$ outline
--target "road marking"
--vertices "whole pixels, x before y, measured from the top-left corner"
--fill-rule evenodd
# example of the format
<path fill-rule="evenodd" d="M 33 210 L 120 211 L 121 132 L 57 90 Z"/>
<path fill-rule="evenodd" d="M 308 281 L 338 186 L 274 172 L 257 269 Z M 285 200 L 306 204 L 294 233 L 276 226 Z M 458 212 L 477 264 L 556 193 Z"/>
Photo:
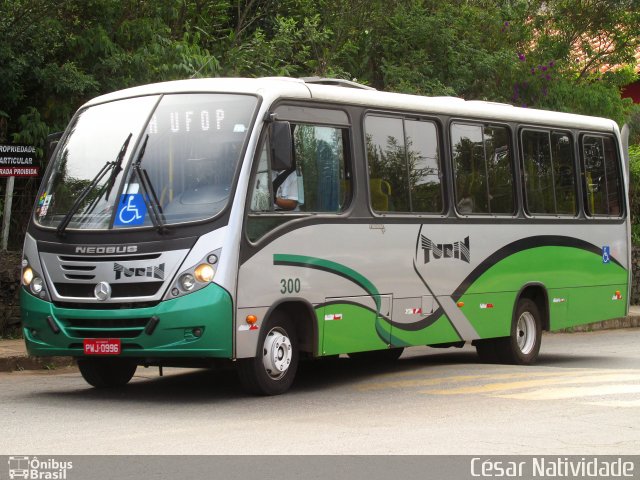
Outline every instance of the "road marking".
<path fill-rule="evenodd" d="M 530 401 L 544 401 L 573 399 L 585 405 L 609 408 L 640 408 L 640 401 L 637 397 L 640 392 L 640 369 L 575 369 L 554 369 L 533 372 L 523 371 L 504 373 L 491 373 L 445 376 L 421 375 L 420 371 L 406 372 L 395 376 L 391 375 L 378 376 L 378 381 L 369 382 L 356 386 L 357 390 L 364 392 L 392 389 L 418 389 L 416 393 L 441 396 L 454 395 L 480 395 L 486 397 Z M 628 398 L 610 398 L 616 395 Z M 603 397 L 598 399 L 592 397 Z"/>
<path fill-rule="evenodd" d="M 359 391 L 372 391 L 376 390 L 432 386 L 451 383 L 459 383 L 486 380 L 490 380 L 529 379 L 533 377 L 559 377 L 563 378 L 575 376 L 576 371 L 560 371 L 558 372 L 528 372 L 493 374 L 483 374 L 420 378 L 401 380 L 382 381 L 365 383 L 356 387 Z M 602 370 L 578 370 L 581 375 L 594 375 L 601 374 Z"/>
<path fill-rule="evenodd" d="M 611 400 L 595 402 L 584 402 L 588 405 L 601 406 L 609 408 L 640 408 L 640 398 L 635 400 Z"/>
<path fill-rule="evenodd" d="M 592 396 L 597 396 L 640 393 L 640 385 L 618 384 L 601 385 L 590 387 L 573 387 L 559 388 L 541 389 L 528 392 L 506 395 L 496 395 L 500 398 L 526 400 L 555 400 L 577 398 Z"/>
<path fill-rule="evenodd" d="M 575 376 L 575 372 L 571 374 L 540 379 L 511 382 L 495 383 L 448 389 L 438 390 L 428 390 L 420 393 L 442 395 L 472 394 L 494 393 L 528 388 L 570 384 L 600 384 L 606 382 L 625 382 L 640 381 L 640 373 L 636 374 L 592 374 L 588 376 Z M 512 398 L 508 395 L 501 398 Z"/>

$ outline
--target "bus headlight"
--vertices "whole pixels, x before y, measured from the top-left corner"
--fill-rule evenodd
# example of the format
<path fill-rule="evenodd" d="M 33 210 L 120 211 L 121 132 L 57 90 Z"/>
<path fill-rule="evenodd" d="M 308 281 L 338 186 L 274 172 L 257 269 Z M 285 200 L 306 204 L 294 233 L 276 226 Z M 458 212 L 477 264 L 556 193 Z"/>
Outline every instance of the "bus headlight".
<path fill-rule="evenodd" d="M 217 265 L 220 253 L 220 249 L 206 255 L 197 263 L 191 267 L 180 272 L 173 284 L 168 290 L 165 296 L 166 300 L 179 297 L 187 294 L 192 293 L 205 287 L 211 283 L 215 277 Z"/>
<path fill-rule="evenodd" d="M 29 286 L 34 278 L 34 274 L 32 269 L 28 266 L 27 266 L 23 269 L 22 276 L 22 281 L 24 286 Z"/>
<path fill-rule="evenodd" d="M 46 290 L 45 281 L 38 271 L 34 270 L 31 266 L 27 258 L 24 258 L 22 262 L 22 274 L 21 276 L 22 284 L 28 292 L 37 297 L 44 300 L 50 300 Z"/>
<path fill-rule="evenodd" d="M 197 266 L 194 273 L 196 279 L 200 282 L 204 283 L 208 283 L 212 281 L 215 273 L 214 269 L 209 263 L 204 263 Z"/>
<path fill-rule="evenodd" d="M 35 295 L 39 295 L 42 291 L 44 287 L 44 283 L 42 279 L 42 278 L 35 276 L 37 277 L 34 277 L 30 285 L 31 292 Z"/>
<path fill-rule="evenodd" d="M 189 273 L 187 273 L 180 276 L 180 285 L 183 291 L 192 291 L 195 286 L 195 280 L 194 276 Z"/>

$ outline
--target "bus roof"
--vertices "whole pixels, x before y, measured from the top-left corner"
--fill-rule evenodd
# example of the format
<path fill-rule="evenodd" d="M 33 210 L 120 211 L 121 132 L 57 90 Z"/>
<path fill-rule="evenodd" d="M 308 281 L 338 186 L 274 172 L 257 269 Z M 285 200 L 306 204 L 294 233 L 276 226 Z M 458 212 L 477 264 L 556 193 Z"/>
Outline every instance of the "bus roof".
<path fill-rule="evenodd" d="M 553 125 L 558 127 L 613 131 L 617 130 L 617 124 L 611 119 L 551 111 L 516 107 L 506 104 L 474 100 L 466 100 L 454 97 L 429 97 L 380 91 L 367 88 L 344 88 L 356 85 L 352 82 L 341 86 L 285 77 L 267 77 L 265 78 L 213 78 L 181 80 L 144 85 L 114 92 L 90 100 L 85 106 L 136 96 L 175 93 L 205 93 L 209 92 L 253 94 L 261 96 L 269 104 L 278 99 L 312 99 L 319 102 L 356 105 L 385 110 L 401 110 L 424 114 L 445 115 L 483 120 Z"/>

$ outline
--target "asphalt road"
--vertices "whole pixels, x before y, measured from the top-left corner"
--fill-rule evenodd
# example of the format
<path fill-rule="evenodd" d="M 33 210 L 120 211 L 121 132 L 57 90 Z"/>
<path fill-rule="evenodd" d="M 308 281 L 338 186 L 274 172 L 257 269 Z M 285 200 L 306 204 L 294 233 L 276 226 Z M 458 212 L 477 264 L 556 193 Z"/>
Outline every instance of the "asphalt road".
<path fill-rule="evenodd" d="M 158 377 L 158 370 L 139 368 L 133 380 L 124 390 L 104 392 L 88 387 L 74 368 L 45 372 L 0 373 L 0 455 L 124 454 L 472 454 L 477 455 L 522 454 L 580 455 L 591 454 L 640 454 L 640 328 L 589 333 L 545 334 L 539 364 L 529 367 L 479 364 L 474 348 L 439 350 L 424 347 L 407 350 L 396 365 L 366 369 L 345 358 L 304 363 L 289 394 L 270 398 L 247 397 L 240 391 L 233 370 L 214 371 L 165 369 L 165 377 Z"/>

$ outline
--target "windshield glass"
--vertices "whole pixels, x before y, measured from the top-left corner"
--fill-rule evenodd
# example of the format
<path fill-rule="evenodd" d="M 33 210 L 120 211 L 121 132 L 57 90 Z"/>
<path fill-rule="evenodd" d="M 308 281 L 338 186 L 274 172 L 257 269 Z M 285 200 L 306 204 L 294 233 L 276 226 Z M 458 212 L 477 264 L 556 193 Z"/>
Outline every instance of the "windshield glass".
<path fill-rule="evenodd" d="M 72 216 L 67 228 L 115 229 L 180 223 L 208 219 L 220 213 L 228 202 L 234 175 L 258 100 L 253 96 L 218 94 L 177 94 L 164 96 L 153 110 L 159 97 L 144 97 L 119 101 L 88 108 L 77 117 L 64 144 L 60 148 L 50 175 L 43 184 L 35 217 L 41 225 L 57 227 L 88 186 L 95 183 Z M 120 173 L 118 166 L 119 152 L 126 150 Z M 106 164 L 107 172 L 96 182 Z M 131 132 L 134 136 L 127 145 L 127 137 Z M 131 151 L 137 143 L 137 151 Z"/>
<path fill-rule="evenodd" d="M 107 163 L 116 161 L 130 133 L 136 138 L 143 128 L 154 106 L 158 101 L 158 97 L 142 97 L 133 99 L 94 106 L 79 112 L 69 129 L 69 133 L 58 148 L 52 169 L 42 185 L 36 210 L 36 219 L 44 226 L 57 226 L 83 192 L 92 182 Z M 111 172 L 107 172 L 81 202 L 68 227 L 75 228 L 108 228 L 121 174 L 111 180 Z M 135 142 L 131 139 L 126 146 L 125 158 L 128 155 Z M 107 194 L 107 184 L 110 180 L 113 186 Z"/>

